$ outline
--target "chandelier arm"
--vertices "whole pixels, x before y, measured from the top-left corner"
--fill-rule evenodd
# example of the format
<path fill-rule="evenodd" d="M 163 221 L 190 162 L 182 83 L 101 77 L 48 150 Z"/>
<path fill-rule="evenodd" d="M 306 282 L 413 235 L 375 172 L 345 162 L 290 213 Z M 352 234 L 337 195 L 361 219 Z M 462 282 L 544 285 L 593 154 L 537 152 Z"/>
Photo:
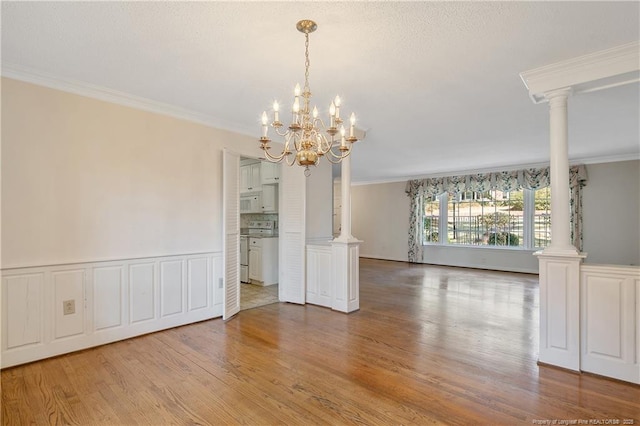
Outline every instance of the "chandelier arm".
<path fill-rule="evenodd" d="M 296 159 L 296 156 L 294 155 L 286 155 L 284 159 L 285 163 L 289 166 L 291 166 L 295 163 Z M 291 157 L 292 159 L 292 161 L 290 163 L 288 157 Z"/>
<path fill-rule="evenodd" d="M 286 156 L 286 152 L 284 151 L 280 154 L 275 156 L 269 153 L 268 150 L 264 150 L 265 154 L 265 157 L 271 162 L 281 162 L 284 157 Z"/>
<path fill-rule="evenodd" d="M 340 162 L 350 154 L 350 151 L 349 150 L 346 154 L 339 156 L 334 156 L 336 155 L 332 153 L 328 155 L 325 155 L 325 157 L 330 163 L 335 164 L 340 164 Z"/>
<path fill-rule="evenodd" d="M 333 143 L 333 141 L 329 141 L 324 134 L 319 134 L 321 141 L 319 148 L 319 152 L 323 155 L 327 153 L 327 152 L 331 150 Z"/>
<path fill-rule="evenodd" d="M 329 161 L 334 163 L 335 164 L 350 155 L 352 149 L 350 146 L 349 149 L 340 153 L 341 154 L 336 154 L 333 149 L 331 149 L 327 152 L 325 156 Z M 330 159 L 334 158 L 336 162 L 334 162 Z"/>
<path fill-rule="evenodd" d="M 278 128 L 274 128 L 276 134 L 282 137 L 284 137 L 288 136 L 291 132 L 291 130 L 287 129 L 286 130 L 281 132 Z"/>

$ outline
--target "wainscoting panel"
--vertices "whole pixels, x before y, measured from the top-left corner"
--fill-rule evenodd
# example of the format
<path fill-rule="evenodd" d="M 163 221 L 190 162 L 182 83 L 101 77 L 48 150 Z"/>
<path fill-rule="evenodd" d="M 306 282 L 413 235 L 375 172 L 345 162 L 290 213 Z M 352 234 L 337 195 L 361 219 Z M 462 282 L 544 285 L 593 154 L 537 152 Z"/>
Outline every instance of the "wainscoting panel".
<path fill-rule="evenodd" d="M 188 295 L 188 310 L 191 311 L 208 307 L 212 305 L 209 295 L 209 285 L 210 281 L 208 278 L 209 275 L 207 258 L 204 257 L 200 258 L 187 259 L 188 279 L 187 277 Z"/>
<path fill-rule="evenodd" d="M 130 313 L 130 322 L 131 324 L 143 321 L 151 320 L 155 318 L 156 297 L 155 284 L 155 263 L 148 262 L 131 265 L 129 267 L 129 291 Z"/>
<path fill-rule="evenodd" d="M 52 272 L 52 276 L 54 295 L 53 299 L 54 303 L 53 309 L 54 315 L 54 337 L 58 339 L 76 335 L 83 333 L 85 328 L 85 317 L 84 313 L 85 305 L 85 290 L 84 286 L 85 274 L 85 269 L 76 269 L 74 270 L 61 270 Z M 72 313 L 65 313 L 64 308 L 65 303 L 73 303 L 74 308 Z"/>
<path fill-rule="evenodd" d="M 580 371 L 580 272 L 583 255 L 555 255 L 542 252 L 537 254 L 539 261 L 540 279 L 540 329 L 539 358 L 540 362 L 576 371 Z"/>
<path fill-rule="evenodd" d="M 640 325 L 637 300 L 640 290 L 640 272 L 637 268 L 594 265 L 583 265 L 581 272 L 582 332 L 581 347 L 582 351 L 581 370 L 640 384 L 640 367 L 637 341 Z"/>
<path fill-rule="evenodd" d="M 549 317 L 550 321 L 547 330 L 548 342 L 550 347 L 565 350 L 568 348 L 568 333 L 567 314 L 568 308 L 567 304 L 569 295 L 568 294 L 567 283 L 568 265 L 550 263 L 548 266 L 549 273 L 552 278 L 549 282 L 547 303 L 549 308 Z"/>
<path fill-rule="evenodd" d="M 123 266 L 119 265 L 118 266 L 98 267 L 93 269 L 93 305 L 94 309 L 93 324 L 94 330 L 98 330 L 120 326 L 123 322 L 122 313 L 123 315 Z"/>
<path fill-rule="evenodd" d="M 219 315 L 222 315 L 223 294 L 224 290 L 223 279 L 224 273 L 222 260 L 222 256 L 211 256 L 210 259 L 212 270 L 210 277 L 212 277 L 212 286 L 213 290 L 211 291 L 212 301 L 212 305 L 216 312 L 220 311 Z"/>
<path fill-rule="evenodd" d="M 218 252 L 100 262 L 7 269 L 2 271 L 2 368 L 8 367 L 182 325 L 217 317 L 222 314 L 222 288 L 218 286 L 222 279 L 222 254 Z"/>
<path fill-rule="evenodd" d="M 14 348 L 30 344 L 41 343 L 43 338 L 42 325 L 41 321 L 44 277 L 42 273 L 12 276 L 3 279 L 3 286 L 2 290 L 6 296 L 2 300 L 6 303 L 2 308 L 3 312 L 7 312 L 7 320 L 2 323 L 6 328 L 2 330 L 3 339 L 2 348 Z"/>
<path fill-rule="evenodd" d="M 160 264 L 161 312 L 161 317 L 177 314 L 182 312 L 183 296 L 183 260 L 178 261 L 161 261 Z"/>
<path fill-rule="evenodd" d="M 306 276 L 307 280 L 306 297 L 308 303 L 331 308 L 333 295 L 332 286 L 333 284 L 331 279 L 332 269 L 332 253 L 330 245 L 313 245 L 307 244 L 306 248 L 307 264 Z"/>

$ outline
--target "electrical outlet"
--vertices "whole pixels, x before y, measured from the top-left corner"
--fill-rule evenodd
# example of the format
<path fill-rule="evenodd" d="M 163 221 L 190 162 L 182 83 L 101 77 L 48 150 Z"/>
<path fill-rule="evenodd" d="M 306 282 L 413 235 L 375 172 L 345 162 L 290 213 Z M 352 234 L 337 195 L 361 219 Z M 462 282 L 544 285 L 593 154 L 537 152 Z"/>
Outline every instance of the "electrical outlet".
<path fill-rule="evenodd" d="M 75 300 L 66 300 L 64 301 L 63 302 L 63 315 L 75 314 Z"/>

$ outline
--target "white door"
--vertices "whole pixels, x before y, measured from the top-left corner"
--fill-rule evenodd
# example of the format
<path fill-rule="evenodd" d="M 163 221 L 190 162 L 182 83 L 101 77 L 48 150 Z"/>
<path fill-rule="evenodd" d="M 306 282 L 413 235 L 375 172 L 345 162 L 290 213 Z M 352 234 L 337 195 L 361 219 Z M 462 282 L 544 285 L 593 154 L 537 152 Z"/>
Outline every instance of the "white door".
<path fill-rule="evenodd" d="M 282 165 L 280 174 L 279 221 L 279 297 L 280 301 L 304 304 L 306 291 L 305 278 L 305 245 L 306 241 L 305 222 L 306 178 L 303 173 L 304 168 L 297 165 L 290 166 Z"/>
<path fill-rule="evenodd" d="M 223 154 L 223 262 L 225 266 L 224 283 L 223 320 L 227 320 L 239 312 L 240 308 L 240 226 L 239 203 L 240 157 L 238 153 L 231 152 L 225 149 Z"/>

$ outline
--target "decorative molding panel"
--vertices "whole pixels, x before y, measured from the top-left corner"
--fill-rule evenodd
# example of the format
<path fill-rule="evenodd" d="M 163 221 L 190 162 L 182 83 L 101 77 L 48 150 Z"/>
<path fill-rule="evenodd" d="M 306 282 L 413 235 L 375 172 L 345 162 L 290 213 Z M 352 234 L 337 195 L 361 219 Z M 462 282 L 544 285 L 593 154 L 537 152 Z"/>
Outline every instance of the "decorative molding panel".
<path fill-rule="evenodd" d="M 123 311 L 123 265 L 112 266 L 93 268 L 93 307 L 94 311 L 93 322 L 93 326 L 94 330 L 98 330 L 120 326 L 125 322 L 122 317 Z"/>
<path fill-rule="evenodd" d="M 582 322 L 581 339 L 581 370 L 640 384 L 640 350 L 638 346 L 640 323 L 640 297 L 640 267 L 615 267 L 603 265 L 586 265 L 581 268 L 581 318 Z"/>
<path fill-rule="evenodd" d="M 306 264 L 307 268 L 306 273 L 307 280 L 306 293 L 307 302 L 313 304 L 330 308 L 332 304 L 333 293 L 331 277 L 332 265 L 332 253 L 330 245 L 312 245 L 308 244 L 306 247 Z"/>
<path fill-rule="evenodd" d="M 84 268 L 83 269 L 69 270 L 52 271 L 52 276 L 54 295 L 53 301 L 54 323 L 54 338 L 58 339 L 76 335 L 83 333 L 85 328 L 85 317 L 84 313 L 85 301 L 85 288 L 84 284 L 85 274 Z M 69 301 L 73 302 L 74 308 L 74 312 L 65 314 L 64 309 L 64 304 Z"/>
<path fill-rule="evenodd" d="M 183 261 L 160 261 L 160 283 L 161 305 L 161 317 L 177 314 L 183 312 Z"/>
<path fill-rule="evenodd" d="M 191 311 L 205 308 L 211 305 L 211 301 L 209 295 L 209 282 L 208 275 L 209 275 L 207 257 L 203 257 L 199 258 L 187 259 L 187 264 L 188 276 L 187 280 L 188 296 L 188 310 Z"/>
<path fill-rule="evenodd" d="M 190 323 L 220 316 L 222 312 L 222 289 L 216 285 L 218 292 L 214 292 L 214 284 L 222 281 L 222 253 L 213 252 L 202 254 L 168 256 L 148 258 L 2 270 L 2 368 L 33 361 Z M 73 301 L 73 313 L 65 312 L 65 303 Z"/>
<path fill-rule="evenodd" d="M 540 252 L 535 254 L 539 257 L 540 307 L 540 339 L 539 358 L 540 362 L 576 371 L 580 371 L 580 288 L 579 284 L 582 255 L 570 256 L 551 255 Z"/>
<path fill-rule="evenodd" d="M 2 350 L 9 349 L 43 342 L 43 325 L 41 320 L 42 316 L 44 274 L 38 273 L 8 277 L 3 279 L 2 288 L 4 294 L 2 312 L 7 312 L 7 320 L 2 322 L 3 326 L 2 335 Z"/>
<path fill-rule="evenodd" d="M 156 290 L 154 284 L 156 277 L 154 263 L 149 262 L 147 263 L 140 263 L 129 266 L 129 304 L 130 310 L 129 312 L 131 324 L 143 321 L 152 320 L 156 317 L 155 308 L 156 310 Z"/>
<path fill-rule="evenodd" d="M 346 242 L 334 241 L 331 243 L 332 249 L 332 274 L 333 292 L 332 309 L 338 311 L 347 313 L 355 311 L 359 309 L 359 251 L 360 241 Z"/>

